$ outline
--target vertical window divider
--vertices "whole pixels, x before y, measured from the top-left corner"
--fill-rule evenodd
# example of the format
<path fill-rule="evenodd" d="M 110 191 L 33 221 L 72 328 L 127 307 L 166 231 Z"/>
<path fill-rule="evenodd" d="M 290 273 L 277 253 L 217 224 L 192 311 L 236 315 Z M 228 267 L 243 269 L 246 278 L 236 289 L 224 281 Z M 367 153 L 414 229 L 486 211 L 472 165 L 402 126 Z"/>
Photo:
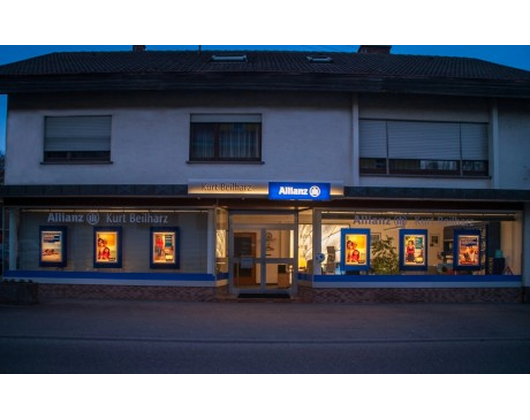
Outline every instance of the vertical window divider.
<path fill-rule="evenodd" d="M 389 120 L 385 121 L 385 134 L 386 140 L 385 138 L 386 148 L 386 175 L 389 175 L 390 173 L 390 165 L 389 146 L 389 138 L 388 125 L 388 121 Z"/>
<path fill-rule="evenodd" d="M 459 123 L 459 152 L 460 156 L 459 171 L 460 176 L 463 176 L 464 165 L 463 164 L 463 153 L 462 134 L 462 123 Z"/>

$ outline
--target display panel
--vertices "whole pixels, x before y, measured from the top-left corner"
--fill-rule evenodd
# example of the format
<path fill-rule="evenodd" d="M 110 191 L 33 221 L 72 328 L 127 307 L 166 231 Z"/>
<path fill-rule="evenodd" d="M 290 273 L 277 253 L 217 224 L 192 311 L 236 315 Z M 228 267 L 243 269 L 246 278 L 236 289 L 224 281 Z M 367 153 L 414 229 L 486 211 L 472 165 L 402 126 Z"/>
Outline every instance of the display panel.
<path fill-rule="evenodd" d="M 42 267 L 65 267 L 67 258 L 66 241 L 66 236 L 67 228 L 63 226 L 59 227 L 55 226 L 40 226 L 40 238 L 39 242 L 40 246 L 40 258 L 39 265 Z"/>
<path fill-rule="evenodd" d="M 169 228 L 165 227 L 163 228 L 151 228 L 151 268 L 179 268 L 179 229 L 175 227 Z"/>
<path fill-rule="evenodd" d="M 341 271 L 368 271 L 370 267 L 370 229 L 341 229 Z"/>
<path fill-rule="evenodd" d="M 460 270 L 478 270 L 482 267 L 480 263 L 481 259 L 480 251 L 481 247 L 481 236 L 479 230 L 455 230 L 454 235 L 454 268 Z"/>
<path fill-rule="evenodd" d="M 121 227 L 112 227 L 110 228 L 104 227 L 94 228 L 94 268 L 122 268 L 122 254 L 121 249 L 122 235 L 122 231 Z"/>
<path fill-rule="evenodd" d="M 428 230 L 410 230 L 404 229 L 400 231 L 400 269 L 405 271 L 410 270 L 427 270 L 428 264 L 428 249 L 427 251 L 426 246 L 428 235 Z"/>

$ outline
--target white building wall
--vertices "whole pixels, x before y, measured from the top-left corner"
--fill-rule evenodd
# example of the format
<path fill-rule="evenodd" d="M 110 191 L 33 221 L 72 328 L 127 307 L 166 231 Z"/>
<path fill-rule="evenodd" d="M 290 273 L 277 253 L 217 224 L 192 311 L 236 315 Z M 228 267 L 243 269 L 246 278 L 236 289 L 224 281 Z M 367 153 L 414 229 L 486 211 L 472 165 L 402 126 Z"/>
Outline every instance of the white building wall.
<path fill-rule="evenodd" d="M 351 172 L 351 95 L 259 93 L 234 92 L 228 98 L 226 94 L 140 94 L 134 97 L 108 95 L 104 98 L 89 95 L 75 100 L 59 96 L 35 99 L 30 104 L 16 100 L 8 115 L 6 185 L 69 184 L 187 184 L 189 179 L 238 179 L 347 181 Z M 190 119 L 192 113 L 258 113 L 262 115 L 262 164 L 214 164 L 188 163 Z M 57 115 L 112 115 L 111 164 L 42 164 L 43 156 L 44 117 Z"/>
<path fill-rule="evenodd" d="M 499 135 L 500 139 L 499 144 L 499 188 L 504 189 L 513 189 L 526 190 L 530 189 L 530 101 L 511 101 L 503 100 L 498 103 Z"/>
<path fill-rule="evenodd" d="M 530 216 L 530 203 L 525 203 L 524 214 L 523 235 L 522 264 L 523 286 L 527 288 L 527 292 L 528 292 L 530 292 L 530 222 L 529 224 Z M 526 300 L 526 302 L 530 302 L 530 297 L 527 293 Z"/>
<path fill-rule="evenodd" d="M 57 95 L 18 98 L 10 97 L 7 127 L 6 185 L 79 184 L 187 184 L 190 179 L 234 179 L 343 181 L 344 185 L 363 186 L 446 188 L 475 188 L 530 189 L 530 166 L 527 153 L 530 140 L 530 105 L 522 101 L 498 100 L 498 129 L 500 149 L 499 164 L 493 166 L 498 184 L 494 186 L 490 178 L 466 179 L 435 177 L 417 177 L 358 176 L 353 141 L 357 118 L 397 119 L 427 121 L 489 122 L 493 115 L 490 101 L 486 99 L 434 96 L 361 94 L 357 97 L 349 94 L 256 92 L 171 93 L 85 94 L 81 96 Z M 188 164 L 190 117 L 191 113 L 258 113 L 262 115 L 262 164 Z M 43 164 L 44 117 L 56 115 L 112 115 L 112 164 L 82 165 L 57 165 Z"/>
<path fill-rule="evenodd" d="M 475 122 L 485 123 L 489 122 L 489 100 L 478 98 L 436 96 L 403 95 L 383 94 L 363 94 L 359 95 L 360 107 L 360 118 L 389 119 L 427 121 L 462 122 Z"/>

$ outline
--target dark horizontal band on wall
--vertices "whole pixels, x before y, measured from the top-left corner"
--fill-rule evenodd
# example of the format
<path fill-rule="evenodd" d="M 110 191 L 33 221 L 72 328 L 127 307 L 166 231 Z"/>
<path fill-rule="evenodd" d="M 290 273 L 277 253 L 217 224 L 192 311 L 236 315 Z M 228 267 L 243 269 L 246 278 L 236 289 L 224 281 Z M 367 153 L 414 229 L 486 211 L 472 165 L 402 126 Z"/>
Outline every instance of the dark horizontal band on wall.
<path fill-rule="evenodd" d="M 0 190 L 0 196 L 7 198 L 14 197 L 99 197 L 104 196 L 109 197 L 124 196 L 143 197 L 163 196 L 170 197 L 183 197 L 187 196 L 187 185 L 175 184 L 177 185 L 29 185 L 31 186 L 21 185 L 3 186 Z"/>
<path fill-rule="evenodd" d="M 519 202 L 530 201 L 530 190 L 514 190 L 492 189 L 461 189 L 431 188 L 413 188 L 379 187 L 345 187 L 344 192 L 345 198 L 382 199 L 418 199 L 441 200 L 467 200 L 500 201 L 512 201 Z"/>
<path fill-rule="evenodd" d="M 188 198 L 188 186 L 184 184 L 174 184 L 172 185 L 9 185 L 0 187 L 0 197 L 7 198 L 21 198 L 30 197 L 34 198 L 67 197 L 171 197 Z M 418 199 L 440 201 L 456 200 L 471 201 L 530 202 L 530 190 L 478 189 L 416 188 L 382 187 L 344 187 L 344 197 L 337 197 L 338 200 L 359 199 L 382 199 L 413 200 Z"/>

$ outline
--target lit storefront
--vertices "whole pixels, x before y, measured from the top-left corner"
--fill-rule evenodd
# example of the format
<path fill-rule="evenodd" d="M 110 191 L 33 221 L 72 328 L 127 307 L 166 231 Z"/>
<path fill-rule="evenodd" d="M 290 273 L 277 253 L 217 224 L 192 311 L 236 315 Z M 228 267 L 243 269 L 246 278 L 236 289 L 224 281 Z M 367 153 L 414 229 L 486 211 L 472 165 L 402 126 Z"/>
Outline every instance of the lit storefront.
<path fill-rule="evenodd" d="M 129 297 L 138 295 L 180 299 L 215 300 L 248 295 L 282 295 L 308 302 L 463 301 L 520 301 L 522 297 L 523 212 L 517 205 L 479 204 L 460 204 L 458 209 L 451 209 L 446 201 L 420 203 L 412 210 L 414 202 L 353 200 L 343 194 L 344 189 L 339 183 L 272 183 L 221 181 L 192 181 L 188 187 L 190 193 L 180 201 L 193 200 L 202 206 L 156 207 L 78 207 L 6 206 L 3 226 L 8 238 L 4 248 L 5 278 L 28 279 L 40 283 L 47 296 Z"/>
<path fill-rule="evenodd" d="M 225 281 L 216 277 L 212 259 L 208 257 L 210 250 L 214 250 L 216 238 L 208 234 L 214 231 L 214 210 L 203 208 L 95 208 L 91 207 L 75 208 L 9 207 L 4 210 L 4 229 L 9 239 L 4 246 L 5 278 L 19 280 L 30 280 L 40 283 L 43 290 L 51 296 L 135 297 L 139 296 L 177 298 L 183 293 L 188 294 L 190 299 L 206 299 Z M 141 292 L 141 286 L 159 288 L 153 292 Z M 114 286 L 102 292 L 94 286 Z M 79 285 L 92 286 L 80 291 Z M 119 286 L 129 286 L 129 289 L 119 290 Z M 176 286 L 180 291 L 171 289 Z"/>

